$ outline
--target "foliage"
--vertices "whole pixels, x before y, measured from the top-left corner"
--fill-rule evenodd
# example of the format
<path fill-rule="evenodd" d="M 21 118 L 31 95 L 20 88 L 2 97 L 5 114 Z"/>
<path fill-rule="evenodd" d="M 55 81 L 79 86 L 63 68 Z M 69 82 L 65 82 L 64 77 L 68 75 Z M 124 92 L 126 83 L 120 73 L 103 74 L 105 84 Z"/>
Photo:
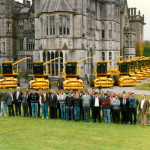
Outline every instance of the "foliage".
<path fill-rule="evenodd" d="M 144 49 L 144 56 L 149 57 L 150 57 L 150 46 L 145 46 Z"/>

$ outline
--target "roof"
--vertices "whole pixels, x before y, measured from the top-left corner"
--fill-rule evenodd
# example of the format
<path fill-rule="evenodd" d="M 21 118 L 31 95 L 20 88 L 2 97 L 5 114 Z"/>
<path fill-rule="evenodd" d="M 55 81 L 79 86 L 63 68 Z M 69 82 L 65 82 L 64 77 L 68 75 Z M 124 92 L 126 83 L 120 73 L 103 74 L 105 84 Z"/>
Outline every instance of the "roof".
<path fill-rule="evenodd" d="M 67 2 L 66 0 L 47 0 L 42 12 L 73 12 L 72 8 L 70 6 Z"/>
<path fill-rule="evenodd" d="M 30 8 L 25 7 L 21 9 L 19 13 L 28 13 Z"/>

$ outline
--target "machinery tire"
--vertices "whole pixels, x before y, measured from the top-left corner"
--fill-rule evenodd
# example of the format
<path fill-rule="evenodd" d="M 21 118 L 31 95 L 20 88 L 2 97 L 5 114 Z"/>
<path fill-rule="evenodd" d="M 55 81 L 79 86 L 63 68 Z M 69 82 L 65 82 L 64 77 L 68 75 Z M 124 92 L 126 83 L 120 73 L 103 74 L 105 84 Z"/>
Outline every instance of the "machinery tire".
<path fill-rule="evenodd" d="M 118 81 L 118 76 L 116 75 L 113 76 L 114 80 L 114 85 L 116 86 L 120 85 L 118 83 L 119 79 Z"/>
<path fill-rule="evenodd" d="M 95 77 L 93 76 L 91 76 L 90 81 L 90 87 L 94 87 L 94 83 Z"/>
<path fill-rule="evenodd" d="M 115 80 L 113 76 L 109 77 L 113 80 L 113 86 L 115 86 Z"/>
<path fill-rule="evenodd" d="M 57 85 L 59 90 L 62 89 L 63 89 L 63 80 L 64 82 L 63 78 L 59 78 L 57 82 Z"/>

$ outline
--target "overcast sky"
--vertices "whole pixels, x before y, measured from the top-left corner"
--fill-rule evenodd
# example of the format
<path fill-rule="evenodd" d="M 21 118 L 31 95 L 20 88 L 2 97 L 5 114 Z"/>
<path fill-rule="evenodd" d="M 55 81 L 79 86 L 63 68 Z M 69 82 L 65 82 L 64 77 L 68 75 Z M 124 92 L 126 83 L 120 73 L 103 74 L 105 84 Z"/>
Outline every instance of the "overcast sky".
<path fill-rule="evenodd" d="M 149 18 L 150 10 L 150 0 L 127 0 L 128 2 L 128 7 L 135 7 L 138 9 L 136 10 L 141 10 L 141 14 L 143 15 L 144 13 L 145 17 L 145 22 L 146 24 L 144 28 L 144 40 L 150 40 L 150 16 Z M 22 2 L 24 0 L 15 0 L 18 1 Z"/>

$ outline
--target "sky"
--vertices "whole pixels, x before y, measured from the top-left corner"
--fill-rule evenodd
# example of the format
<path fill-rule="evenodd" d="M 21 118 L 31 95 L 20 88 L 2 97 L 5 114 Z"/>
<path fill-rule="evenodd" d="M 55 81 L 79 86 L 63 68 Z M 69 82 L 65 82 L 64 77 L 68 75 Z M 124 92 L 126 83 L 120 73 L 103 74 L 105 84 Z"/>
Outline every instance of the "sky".
<path fill-rule="evenodd" d="M 150 10 L 150 0 L 127 0 L 128 2 L 128 6 L 129 8 L 134 7 L 138 8 L 137 9 L 137 14 L 139 9 L 141 11 L 141 15 L 143 15 L 144 13 L 145 17 L 145 21 L 146 25 L 144 27 L 144 40 L 150 40 L 150 16 L 149 18 Z M 18 1 L 22 2 L 24 0 L 15 0 Z"/>

